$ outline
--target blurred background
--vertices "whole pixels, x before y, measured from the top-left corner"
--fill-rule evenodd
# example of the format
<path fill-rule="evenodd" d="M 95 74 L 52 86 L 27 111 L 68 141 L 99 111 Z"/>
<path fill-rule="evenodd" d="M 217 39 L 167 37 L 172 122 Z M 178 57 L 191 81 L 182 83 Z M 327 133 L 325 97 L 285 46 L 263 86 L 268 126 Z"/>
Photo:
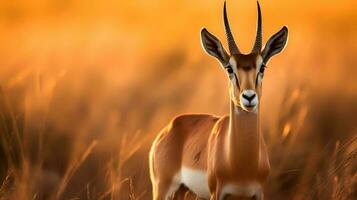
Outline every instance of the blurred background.
<path fill-rule="evenodd" d="M 3 0 L 0 4 L 0 199 L 151 199 L 151 189 L 148 170 L 148 150 L 155 136 L 174 116 L 184 113 L 211 113 L 217 115 L 228 114 L 229 104 L 226 75 L 215 60 L 204 53 L 200 44 L 199 32 L 204 26 L 221 40 L 226 47 L 222 15 L 223 1 L 190 0 L 172 1 L 156 0 L 152 1 L 142 0 Z M 269 149 L 272 171 L 265 187 L 265 199 L 357 199 L 357 65 L 357 2 L 353 0 L 268 0 L 261 0 L 263 18 L 263 38 L 264 42 L 284 25 L 289 27 L 289 41 L 285 51 L 270 61 L 263 83 L 262 112 L 262 130 Z M 228 12 L 235 39 L 242 51 L 248 53 L 254 42 L 257 13 L 255 0 L 228 0 Z"/>

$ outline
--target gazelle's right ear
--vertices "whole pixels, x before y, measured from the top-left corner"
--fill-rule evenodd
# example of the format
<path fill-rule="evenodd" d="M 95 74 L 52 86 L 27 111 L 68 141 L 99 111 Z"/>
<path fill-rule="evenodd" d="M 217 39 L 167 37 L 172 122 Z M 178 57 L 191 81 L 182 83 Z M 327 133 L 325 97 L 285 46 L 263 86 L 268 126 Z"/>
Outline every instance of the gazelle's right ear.
<path fill-rule="evenodd" d="M 271 57 L 281 52 L 284 48 L 287 42 L 288 38 L 288 29 L 285 25 L 284 27 L 270 38 L 267 43 L 262 53 L 263 62 L 266 63 L 268 62 Z"/>
<path fill-rule="evenodd" d="M 220 41 L 215 36 L 210 33 L 204 28 L 201 31 L 201 42 L 203 47 L 207 54 L 208 54 L 216 58 L 220 61 L 222 65 L 225 65 L 229 60 L 229 56 L 223 47 Z"/>

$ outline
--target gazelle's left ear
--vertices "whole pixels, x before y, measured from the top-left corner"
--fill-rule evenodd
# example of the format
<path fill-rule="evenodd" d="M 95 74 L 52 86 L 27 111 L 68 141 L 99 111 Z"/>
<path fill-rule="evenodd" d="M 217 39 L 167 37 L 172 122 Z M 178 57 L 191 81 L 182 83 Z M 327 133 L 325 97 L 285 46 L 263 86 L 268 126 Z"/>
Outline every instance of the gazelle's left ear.
<path fill-rule="evenodd" d="M 218 38 L 217 38 L 212 34 L 208 32 L 204 27 L 201 31 L 201 42 L 203 47 L 207 54 L 208 54 L 216 58 L 220 61 L 223 66 L 229 61 L 229 57 Z"/>
<path fill-rule="evenodd" d="M 287 42 L 288 38 L 288 29 L 285 25 L 281 30 L 272 36 L 268 41 L 262 53 L 263 62 L 266 63 L 268 62 L 271 57 L 281 52 L 284 48 Z"/>

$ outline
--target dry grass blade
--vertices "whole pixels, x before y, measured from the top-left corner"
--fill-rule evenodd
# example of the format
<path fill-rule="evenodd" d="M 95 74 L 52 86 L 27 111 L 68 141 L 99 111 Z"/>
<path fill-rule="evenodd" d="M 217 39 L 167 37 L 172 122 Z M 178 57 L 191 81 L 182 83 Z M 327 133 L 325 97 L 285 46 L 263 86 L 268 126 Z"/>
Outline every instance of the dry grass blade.
<path fill-rule="evenodd" d="M 56 191 L 55 199 L 60 199 L 60 198 L 66 187 L 68 183 L 73 175 L 78 169 L 81 165 L 91 153 L 97 144 L 97 141 L 92 141 L 92 142 L 84 152 L 82 156 L 77 160 L 74 161 L 72 165 L 70 165 L 65 174 L 60 184 L 59 183 L 59 188 L 57 192 Z"/>

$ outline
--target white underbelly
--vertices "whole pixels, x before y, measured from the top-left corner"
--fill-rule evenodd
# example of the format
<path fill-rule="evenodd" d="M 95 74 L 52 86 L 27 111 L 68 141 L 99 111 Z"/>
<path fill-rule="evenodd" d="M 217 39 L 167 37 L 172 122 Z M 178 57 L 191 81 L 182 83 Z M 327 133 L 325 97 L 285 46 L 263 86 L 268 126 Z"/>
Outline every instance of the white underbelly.
<path fill-rule="evenodd" d="M 208 185 L 208 180 L 207 175 L 205 171 L 190 169 L 191 168 L 182 167 L 180 174 L 181 176 L 181 183 L 183 184 L 198 196 L 198 197 L 208 199 L 210 198 L 210 193 Z"/>
<path fill-rule="evenodd" d="M 181 184 L 185 185 L 188 189 L 197 195 L 198 197 L 206 199 L 210 199 L 210 193 L 208 183 L 207 173 L 204 171 L 192 169 L 186 167 L 182 167 L 180 172 L 176 174 L 174 178 L 167 196 L 171 196 L 178 189 Z M 223 186 L 220 194 L 219 199 L 221 199 L 226 195 L 232 195 L 246 197 L 252 197 L 254 196 L 261 197 L 262 193 L 262 188 L 258 182 L 252 182 L 250 183 L 241 184 L 233 183 L 227 183 Z"/>

